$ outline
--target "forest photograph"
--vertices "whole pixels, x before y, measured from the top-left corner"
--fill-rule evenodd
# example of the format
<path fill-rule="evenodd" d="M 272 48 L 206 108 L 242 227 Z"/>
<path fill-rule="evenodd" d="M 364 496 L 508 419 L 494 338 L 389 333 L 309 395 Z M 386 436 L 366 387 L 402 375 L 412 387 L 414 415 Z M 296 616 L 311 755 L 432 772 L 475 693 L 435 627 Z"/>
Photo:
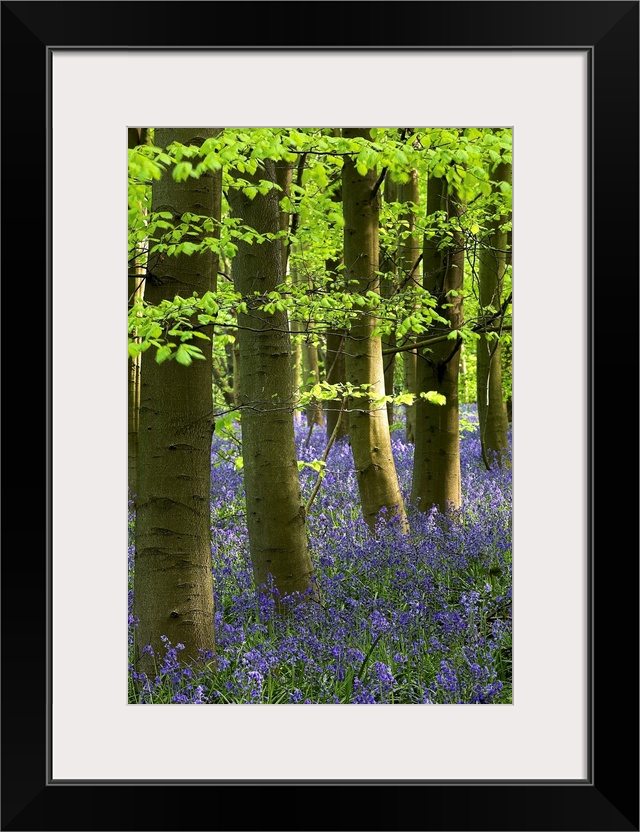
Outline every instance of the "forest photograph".
<path fill-rule="evenodd" d="M 512 131 L 510 127 L 439 126 L 428 127 L 128 127 L 128 479 L 127 628 L 128 704 L 512 704 L 512 525 Z"/>

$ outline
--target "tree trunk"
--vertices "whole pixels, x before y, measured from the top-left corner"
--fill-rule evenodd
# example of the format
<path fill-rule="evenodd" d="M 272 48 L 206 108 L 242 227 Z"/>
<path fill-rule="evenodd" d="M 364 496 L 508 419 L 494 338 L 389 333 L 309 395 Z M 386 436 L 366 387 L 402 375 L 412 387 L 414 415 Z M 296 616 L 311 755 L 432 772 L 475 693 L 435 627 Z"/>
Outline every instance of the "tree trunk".
<path fill-rule="evenodd" d="M 138 453 L 141 355 L 137 354 L 134 358 L 128 358 L 127 365 L 128 389 L 128 483 L 129 497 L 135 500 L 137 492 L 137 475 Z M 127 300 L 129 309 L 144 293 L 144 269 L 141 263 L 129 263 L 127 287 Z M 132 149 L 141 144 L 146 143 L 148 128 L 128 128 L 128 148 Z"/>
<path fill-rule="evenodd" d="M 155 660 L 142 649 L 150 643 L 160 664 L 164 655 L 163 635 L 174 645 L 185 645 L 178 658 L 186 664 L 198 658 L 200 650 L 215 652 L 210 522 L 212 411 L 212 342 L 197 340 L 206 360 L 195 360 L 188 368 L 171 359 L 158 364 L 152 349 L 142 353 L 139 458 L 134 587 L 134 615 L 140 619 L 136 634 L 136 670 L 154 674 Z M 168 257 L 154 267 L 154 280 L 145 287 L 145 298 L 154 305 L 177 296 L 187 297 L 215 289 L 218 259 L 211 251 L 185 256 Z M 221 177 L 208 175 L 177 184 L 169 171 L 152 186 L 153 211 L 168 211 L 177 218 L 187 211 L 221 220 Z M 207 128 L 156 128 L 154 141 L 163 148 L 175 140 L 185 144 L 199 144 L 220 131 Z"/>
<path fill-rule="evenodd" d="M 302 358 L 303 374 L 306 382 L 315 384 L 320 382 L 320 374 L 318 352 L 318 346 L 306 340 L 302 343 Z M 324 417 L 322 403 L 317 401 L 311 401 L 306 408 L 306 417 L 308 426 L 322 426 L 324 423 Z"/>
<path fill-rule="evenodd" d="M 239 380 L 241 376 L 240 363 L 240 356 L 238 344 L 238 337 L 236 333 L 232 348 L 232 355 L 233 377 L 234 381 L 233 385 L 234 401 L 234 406 L 237 407 L 240 405 Z"/>
<path fill-rule="evenodd" d="M 380 282 L 380 290 L 382 297 L 389 299 L 393 297 L 397 291 L 397 247 L 395 243 L 388 253 L 380 253 L 379 261 L 380 261 L 379 269 L 382 274 Z M 394 384 L 396 353 L 391 353 L 383 356 L 385 395 L 394 397 Z M 399 194 L 399 185 L 387 178 L 384 184 L 383 192 L 385 202 L 390 203 L 397 202 Z M 396 333 L 393 328 L 389 333 L 383 336 L 381 340 L 383 350 L 396 348 Z M 394 420 L 394 403 L 390 400 L 387 404 L 387 415 L 390 426 Z"/>
<path fill-rule="evenodd" d="M 288 161 L 280 160 L 275 163 L 276 182 L 283 189 L 278 195 L 280 206 L 280 231 L 289 231 L 291 223 L 291 217 L 296 215 L 291 212 L 292 202 L 291 191 L 294 163 Z M 291 352 L 292 356 L 293 385 L 296 396 L 302 388 L 302 352 L 300 340 L 295 336 L 292 340 Z M 283 278 L 287 275 L 290 247 L 290 240 L 284 236 L 281 241 L 282 270 Z M 302 420 L 302 413 L 298 410 L 294 410 L 293 418 L 295 423 L 299 424 Z M 296 322 L 290 320 L 290 330 L 293 334 L 298 332 Z"/>
<path fill-rule="evenodd" d="M 318 348 L 310 339 L 313 328 L 313 321 L 300 322 L 294 319 L 291 323 L 291 331 L 299 335 L 302 340 L 298 340 L 299 362 L 297 369 L 294 365 L 294 376 L 299 378 L 298 388 L 307 389 L 311 386 L 320 382 L 320 374 L 318 352 Z M 322 403 L 318 401 L 310 401 L 305 409 L 306 423 L 312 429 L 315 425 L 324 425 L 324 419 Z M 296 265 L 291 263 L 291 274 L 292 282 L 297 285 L 303 283 L 308 285 L 309 281 L 305 278 L 301 278 L 300 273 Z M 313 287 L 309 286 L 311 292 Z"/>
<path fill-rule="evenodd" d="M 477 344 L 477 398 L 482 454 L 487 469 L 494 464 L 509 467 L 507 429 L 507 409 L 503 400 L 502 359 L 502 348 L 500 340 L 481 334 Z M 492 220 L 489 225 L 490 233 L 486 240 L 486 247 L 481 250 L 478 269 L 480 311 L 484 316 L 492 315 L 499 310 L 502 302 L 503 279 L 506 263 L 507 233 L 500 231 L 500 220 Z M 511 164 L 499 163 L 494 174 L 494 180 L 511 182 Z M 495 320 L 493 324 L 499 326 L 500 320 Z"/>
<path fill-rule="evenodd" d="M 289 316 L 289 328 L 291 335 L 291 360 L 292 384 L 295 400 L 299 399 L 300 394 L 306 386 L 306 381 L 303 377 L 303 369 L 302 326 L 298 320 L 293 317 Z M 303 415 L 301 409 L 295 409 L 293 413 L 293 420 L 296 425 L 301 425 L 303 419 Z M 292 275 L 293 280 L 295 271 Z"/>
<path fill-rule="evenodd" d="M 282 249 L 279 243 L 250 244 L 240 240 L 232 268 L 236 289 L 246 299 L 248 311 L 238 314 L 238 338 L 241 372 L 239 383 L 248 536 L 256 590 L 261 591 L 270 574 L 280 597 L 312 589 L 313 568 L 308 550 L 304 507 L 301 497 L 292 414 L 297 395 L 292 383 L 291 346 L 287 316 L 280 312 L 269 314 L 252 307 L 254 292 L 264 295 L 282 282 Z M 274 233 L 279 229 L 278 193 L 274 190 L 250 200 L 241 190 L 230 188 L 228 198 L 233 215 L 261 234 Z M 245 173 L 242 178 L 254 181 L 262 179 L 276 180 L 273 161 L 266 160 L 253 177 Z"/>
<path fill-rule="evenodd" d="M 351 443 L 364 520 L 372 531 L 379 520 L 398 519 L 402 530 L 408 532 L 408 525 L 392 452 L 386 405 L 369 404 L 366 399 L 352 398 L 349 403 L 349 423 Z M 342 175 L 343 210 L 345 222 L 344 235 L 344 257 L 347 281 L 353 281 L 353 291 L 364 294 L 368 291 L 380 292 L 378 269 L 378 244 L 379 196 L 374 191 L 378 178 L 375 170 L 371 170 L 364 177 L 360 175 L 351 159 L 346 157 Z M 354 385 L 369 384 L 373 399 L 379 399 L 385 396 L 383 357 L 380 337 L 371 336 L 377 321 L 367 307 L 363 307 L 361 319 L 351 325 L 346 345 L 345 364 L 347 381 Z M 350 138 L 361 136 L 370 139 L 369 129 L 344 129 L 343 136 Z M 380 515 L 386 509 L 386 518 Z"/>
<path fill-rule="evenodd" d="M 327 332 L 326 341 L 326 348 L 327 368 L 326 379 L 329 384 L 346 384 L 345 360 L 346 330 L 336 330 Z M 338 420 L 343 400 L 339 398 L 325 403 L 327 442 L 332 437 L 337 424 L 336 440 L 349 434 L 349 413 L 344 410 L 338 424 Z"/>
<path fill-rule="evenodd" d="M 457 339 L 442 342 L 420 350 L 417 367 L 417 392 L 435 391 L 446 397 L 446 405 L 437 405 L 420 398 L 416 402 L 416 431 L 414 455 L 414 465 L 411 500 L 424 513 L 436 507 L 443 513 L 461 506 L 461 487 L 459 435 L 458 376 L 461 340 Z M 450 328 L 458 327 L 462 319 L 462 296 L 454 297 L 446 295 L 451 290 L 462 293 L 465 257 L 463 237 L 455 233 L 450 247 L 443 252 L 436 250 L 441 239 L 424 234 L 423 283 L 425 289 L 438 299 L 438 314 L 447 319 Z M 455 197 L 446 193 L 446 180 L 429 177 L 427 193 L 427 217 L 440 209 L 446 210 L 449 219 L 462 213 L 462 207 Z M 447 329 L 435 323 L 427 337 L 440 335 Z"/>
<path fill-rule="evenodd" d="M 288 232 L 292 215 L 291 210 L 291 188 L 294 163 L 281 160 L 275 163 L 276 180 L 282 191 L 278 192 L 278 197 L 280 206 L 279 219 L 280 230 Z M 281 240 L 282 266 L 282 272 L 286 277 L 289 251 L 289 238 L 284 236 Z"/>
<path fill-rule="evenodd" d="M 410 181 L 400 186 L 397 200 L 407 206 L 403 216 L 408 225 L 409 236 L 400 242 L 398 256 L 402 284 L 410 285 L 413 281 L 419 282 L 420 278 L 418 264 L 420 252 L 420 242 L 415 231 L 415 217 L 416 209 L 412 205 L 419 205 L 419 186 L 417 170 L 412 170 Z M 416 382 L 417 356 L 415 350 L 402 352 L 404 389 L 410 393 L 416 393 Z M 415 438 L 416 403 L 405 406 L 406 440 L 413 443 Z"/>
<path fill-rule="evenodd" d="M 336 330 L 330 329 L 326 335 L 326 354 L 325 369 L 326 381 L 330 384 L 346 384 L 345 357 L 346 329 L 342 328 Z M 327 443 L 331 441 L 335 431 L 335 441 L 349 434 L 349 414 L 342 407 L 342 398 L 325 402 L 326 431 Z M 339 277 L 339 269 L 343 264 L 343 259 L 340 255 L 325 261 L 325 268 L 329 281 L 329 286 L 336 286 L 339 282 L 343 284 L 343 279 Z M 341 186 L 333 192 L 332 198 L 336 203 L 342 200 Z M 333 128 L 333 136 L 341 135 L 341 128 Z"/>

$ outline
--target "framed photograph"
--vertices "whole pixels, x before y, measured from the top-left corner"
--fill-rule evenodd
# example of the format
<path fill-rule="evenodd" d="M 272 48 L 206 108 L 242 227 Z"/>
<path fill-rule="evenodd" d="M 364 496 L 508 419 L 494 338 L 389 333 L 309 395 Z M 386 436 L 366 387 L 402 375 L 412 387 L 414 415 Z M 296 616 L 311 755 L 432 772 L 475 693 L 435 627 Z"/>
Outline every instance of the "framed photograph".
<path fill-rule="evenodd" d="M 36 463 L 45 460 L 43 484 L 27 515 L 47 518 L 37 547 L 4 548 L 2 830 L 230 829 L 539 830 L 638 830 L 638 546 L 630 530 L 628 444 L 638 436 L 621 391 L 636 363 L 625 354 L 630 330 L 637 351 L 638 105 L 638 2 L 578 2 L 397 2 L 297 4 L 248 2 L 2 2 L 5 275 L 24 270 L 35 277 L 38 293 L 5 294 L 13 346 L 29 341 L 45 397 L 46 428 Z M 507 126 L 513 130 L 514 263 L 514 698 L 512 704 L 484 709 L 458 705 L 386 707 L 229 705 L 225 708 L 141 708 L 127 703 L 126 514 L 126 398 L 124 363 L 125 130 L 129 126 L 197 124 L 243 127 L 329 125 Z"/>

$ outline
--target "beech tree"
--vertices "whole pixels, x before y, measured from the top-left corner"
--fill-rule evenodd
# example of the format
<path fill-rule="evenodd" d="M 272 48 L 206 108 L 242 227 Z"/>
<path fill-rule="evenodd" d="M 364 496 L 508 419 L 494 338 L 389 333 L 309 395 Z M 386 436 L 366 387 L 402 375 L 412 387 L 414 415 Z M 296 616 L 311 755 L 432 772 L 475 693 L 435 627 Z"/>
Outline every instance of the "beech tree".
<path fill-rule="evenodd" d="M 507 230 L 503 227 L 505 220 L 498 207 L 487 223 L 488 231 L 478 256 L 478 274 L 480 314 L 493 332 L 481 332 L 477 345 L 477 399 L 482 453 L 487 469 L 494 465 L 509 465 L 507 432 L 508 426 L 507 411 L 503 399 L 501 326 L 504 315 L 504 278 L 507 250 Z M 511 164 L 500 162 L 492 176 L 499 190 L 501 183 L 511 184 Z"/>
<path fill-rule="evenodd" d="M 380 273 L 380 291 L 383 298 L 391 299 L 397 292 L 398 266 L 397 257 L 398 229 L 394 223 L 390 223 L 388 234 L 391 241 L 386 248 L 380 243 L 379 265 Z M 394 416 L 394 405 L 393 401 L 395 380 L 396 353 L 392 350 L 396 345 L 396 328 L 392 325 L 386 334 L 381 337 L 385 385 L 385 393 L 389 400 L 387 404 L 387 412 L 389 424 L 393 424 Z M 399 185 L 387 176 L 381 191 L 383 202 L 387 206 L 396 203 L 398 199 Z"/>
<path fill-rule="evenodd" d="M 421 236 L 416 229 L 416 211 L 420 200 L 418 171 L 414 168 L 405 173 L 403 182 L 396 183 L 385 181 L 385 205 L 387 212 L 382 225 L 386 225 L 387 246 L 380 248 L 385 251 L 384 260 L 381 254 L 381 283 L 383 296 L 392 299 L 421 285 L 420 271 L 421 255 Z M 405 434 L 407 441 L 414 442 L 416 384 L 415 380 L 416 362 L 416 351 L 409 345 L 415 336 L 412 324 L 398 336 L 398 319 L 382 339 L 385 374 L 385 391 L 392 400 L 387 404 L 390 424 L 394 422 L 395 387 L 398 383 L 396 367 L 396 356 L 403 362 L 401 372 L 405 414 Z M 420 303 L 416 302 L 407 312 L 413 317 L 421 313 Z M 409 132 L 405 128 L 400 135 Z"/>
<path fill-rule="evenodd" d="M 398 480 L 391 446 L 385 394 L 381 337 L 375 335 L 376 317 L 366 304 L 359 318 L 351 323 L 346 343 L 345 364 L 347 381 L 357 387 L 368 385 L 370 404 L 362 404 L 367 400 L 352 398 L 349 403 L 349 432 L 362 508 L 363 517 L 372 531 L 381 518 L 381 511 L 386 510 L 386 520 L 397 519 L 402 530 L 408 530 L 404 503 Z M 346 278 L 354 292 L 365 295 L 369 292 L 380 294 L 378 267 L 379 175 L 374 167 L 362 173 L 356 161 L 347 155 L 344 162 L 342 181 L 342 194 L 344 218 L 344 258 Z M 369 129 L 344 128 L 344 138 L 370 138 Z"/>
<path fill-rule="evenodd" d="M 408 182 L 400 185 L 398 192 L 398 201 L 405 207 L 401 216 L 401 236 L 398 248 L 398 263 L 400 274 L 401 285 L 405 286 L 414 282 L 419 284 L 421 279 L 420 264 L 421 258 L 421 248 L 419 236 L 416 230 L 416 212 L 420 201 L 418 172 L 415 168 L 410 171 L 410 177 Z M 417 356 L 415 350 L 407 350 L 402 353 L 404 391 L 415 395 L 416 389 Z M 416 404 L 412 403 L 405 406 L 406 441 L 415 442 Z"/>
<path fill-rule="evenodd" d="M 434 341 L 440 336 L 440 340 L 420 350 L 416 376 L 418 393 L 434 391 L 444 398 L 444 403 L 436 405 L 421 396 L 416 402 L 416 415 L 414 462 L 411 499 L 423 513 L 435 507 L 444 513 L 461 505 L 459 398 L 459 361 L 461 341 L 456 337 L 449 339 L 447 335 L 460 328 L 462 321 L 462 293 L 464 278 L 465 253 L 464 242 L 456 221 L 463 212 L 463 206 L 453 187 L 447 184 L 447 179 L 430 176 L 427 185 L 427 216 L 433 221 L 441 211 L 448 225 L 449 236 L 444 237 L 438 232 L 427 230 L 424 240 L 423 271 L 424 288 L 438 300 L 438 313 L 446 324 L 434 323 L 428 330 Z"/>
<path fill-rule="evenodd" d="M 167 341 L 177 340 L 175 360 L 162 360 L 166 352 L 142 351 L 134 587 L 134 615 L 138 620 L 135 649 L 135 669 L 154 676 L 157 659 L 144 649 L 150 645 L 156 658 L 164 655 L 163 635 L 174 645 L 185 645 L 180 659 L 188 663 L 215 651 L 210 519 L 211 445 L 213 427 L 211 333 L 208 329 L 190 330 L 177 337 L 167 331 Z M 146 277 L 145 301 L 154 307 L 167 300 L 178 304 L 196 293 L 201 295 L 216 288 L 218 257 L 210 247 L 203 251 L 160 257 Z M 152 183 L 152 210 L 177 223 L 186 215 L 221 220 L 221 177 L 211 174 L 179 181 L 169 172 Z M 197 146 L 220 131 L 209 128 L 155 128 L 154 143 L 163 149 L 174 142 Z M 192 341 L 197 339 L 200 351 L 192 350 Z M 159 230 L 150 246 L 162 236 Z"/>
<path fill-rule="evenodd" d="M 318 354 L 317 337 L 314 333 L 314 322 L 310 320 L 301 321 L 294 318 L 292 325 L 292 332 L 298 333 L 296 337 L 298 349 L 296 357 L 298 364 L 294 369 L 299 388 L 318 384 L 321 380 Z M 315 425 L 324 425 L 324 417 L 322 403 L 316 400 L 311 400 L 305 407 L 306 421 L 311 431 Z M 309 276 L 301 275 L 298 263 L 291 263 L 291 282 L 299 287 L 306 285 L 313 291 L 312 280 Z"/>
<path fill-rule="evenodd" d="M 270 575 L 280 596 L 313 591 L 313 567 L 308 549 L 304 506 L 301 496 L 292 412 L 298 398 L 292 382 L 291 343 L 287 316 L 283 308 L 269 311 L 262 308 L 265 297 L 283 282 L 282 246 L 277 236 L 280 229 L 279 192 L 275 186 L 261 193 L 262 183 L 278 186 L 273 160 L 265 159 L 252 173 L 248 166 L 242 173 L 243 186 L 238 183 L 229 188 L 228 199 L 232 215 L 260 235 L 276 235 L 276 239 L 259 243 L 240 240 L 233 261 L 234 286 L 242 299 L 239 309 L 237 338 L 240 356 L 239 397 L 247 526 L 255 584 L 258 591 L 267 584 Z"/>
<path fill-rule="evenodd" d="M 347 335 L 346 328 L 330 328 L 326 335 L 326 381 L 331 385 L 346 385 L 345 350 Z M 335 432 L 335 438 L 338 439 L 349 435 L 349 413 L 343 409 L 341 399 L 334 399 L 325 402 L 326 426 L 326 434 L 328 442 Z M 329 282 L 328 286 L 335 286 L 341 279 L 338 275 L 343 263 L 342 259 L 334 258 L 326 261 L 325 269 Z"/>
<path fill-rule="evenodd" d="M 129 495 L 133 500 L 137 492 L 137 474 L 139 418 L 140 372 L 140 354 L 127 357 L 128 399 L 128 481 Z M 127 298 L 128 308 L 131 309 L 137 299 L 143 297 L 144 285 L 144 265 L 146 249 L 144 244 L 131 250 L 128 265 Z M 147 142 L 148 138 L 148 128 L 135 128 L 128 128 L 128 149 L 132 150 L 136 147 Z M 144 214 L 145 208 L 139 205 L 140 212 Z"/>

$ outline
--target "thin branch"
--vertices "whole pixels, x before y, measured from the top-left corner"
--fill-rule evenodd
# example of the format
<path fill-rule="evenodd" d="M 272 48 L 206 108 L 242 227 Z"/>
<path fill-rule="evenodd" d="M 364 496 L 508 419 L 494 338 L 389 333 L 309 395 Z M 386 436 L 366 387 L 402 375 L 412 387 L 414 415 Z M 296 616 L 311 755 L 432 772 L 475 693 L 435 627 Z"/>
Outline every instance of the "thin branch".
<path fill-rule="evenodd" d="M 410 343 L 399 347 L 389 348 L 382 350 L 382 355 L 388 355 L 412 350 L 449 340 L 449 336 L 450 332 L 457 332 L 460 338 L 459 330 L 451 330 L 449 333 L 431 338 L 426 340 Z M 499 332 L 503 330 L 511 331 L 512 325 L 503 325 L 499 328 L 487 327 L 473 328 L 472 331 L 481 334 L 495 332 Z"/>
<path fill-rule="evenodd" d="M 342 415 L 345 409 L 347 397 L 343 397 L 342 405 L 339 412 L 334 429 L 322 457 L 321 462 L 325 463 L 329 452 L 336 438 L 338 429 L 341 421 Z M 325 475 L 324 468 L 318 473 L 318 477 L 312 493 L 305 507 L 305 516 L 308 515 L 311 506 L 318 492 Z"/>
<path fill-rule="evenodd" d="M 335 352 L 335 356 L 331 365 L 329 369 L 325 374 L 327 379 L 332 377 L 332 374 L 337 362 L 340 355 L 344 350 L 346 339 L 347 338 L 343 335 L 340 340 L 338 348 Z"/>
<path fill-rule="evenodd" d="M 388 169 L 384 167 L 379 177 L 372 190 L 370 197 L 369 198 L 372 202 L 383 183 Z"/>
<path fill-rule="evenodd" d="M 214 360 L 212 364 L 212 375 L 217 384 L 217 388 L 221 391 L 226 404 L 232 406 L 235 404 L 234 393 L 233 389 L 229 386 L 220 369 Z"/>
<path fill-rule="evenodd" d="M 312 419 L 310 426 L 309 425 L 309 430 L 305 443 L 304 448 L 308 448 L 310 443 L 312 434 L 315 424 L 315 423 Z"/>
<path fill-rule="evenodd" d="M 295 210 L 291 212 L 291 221 L 285 246 L 286 250 L 286 259 L 288 262 L 291 244 L 291 239 L 296 233 L 299 221 L 299 213 Z M 296 176 L 296 184 L 300 189 L 302 185 L 302 179 L 306 162 L 307 153 L 302 153 L 298 161 Z M 296 203 L 300 202 L 300 198 L 294 201 L 290 196 L 291 208 L 295 208 Z"/>

